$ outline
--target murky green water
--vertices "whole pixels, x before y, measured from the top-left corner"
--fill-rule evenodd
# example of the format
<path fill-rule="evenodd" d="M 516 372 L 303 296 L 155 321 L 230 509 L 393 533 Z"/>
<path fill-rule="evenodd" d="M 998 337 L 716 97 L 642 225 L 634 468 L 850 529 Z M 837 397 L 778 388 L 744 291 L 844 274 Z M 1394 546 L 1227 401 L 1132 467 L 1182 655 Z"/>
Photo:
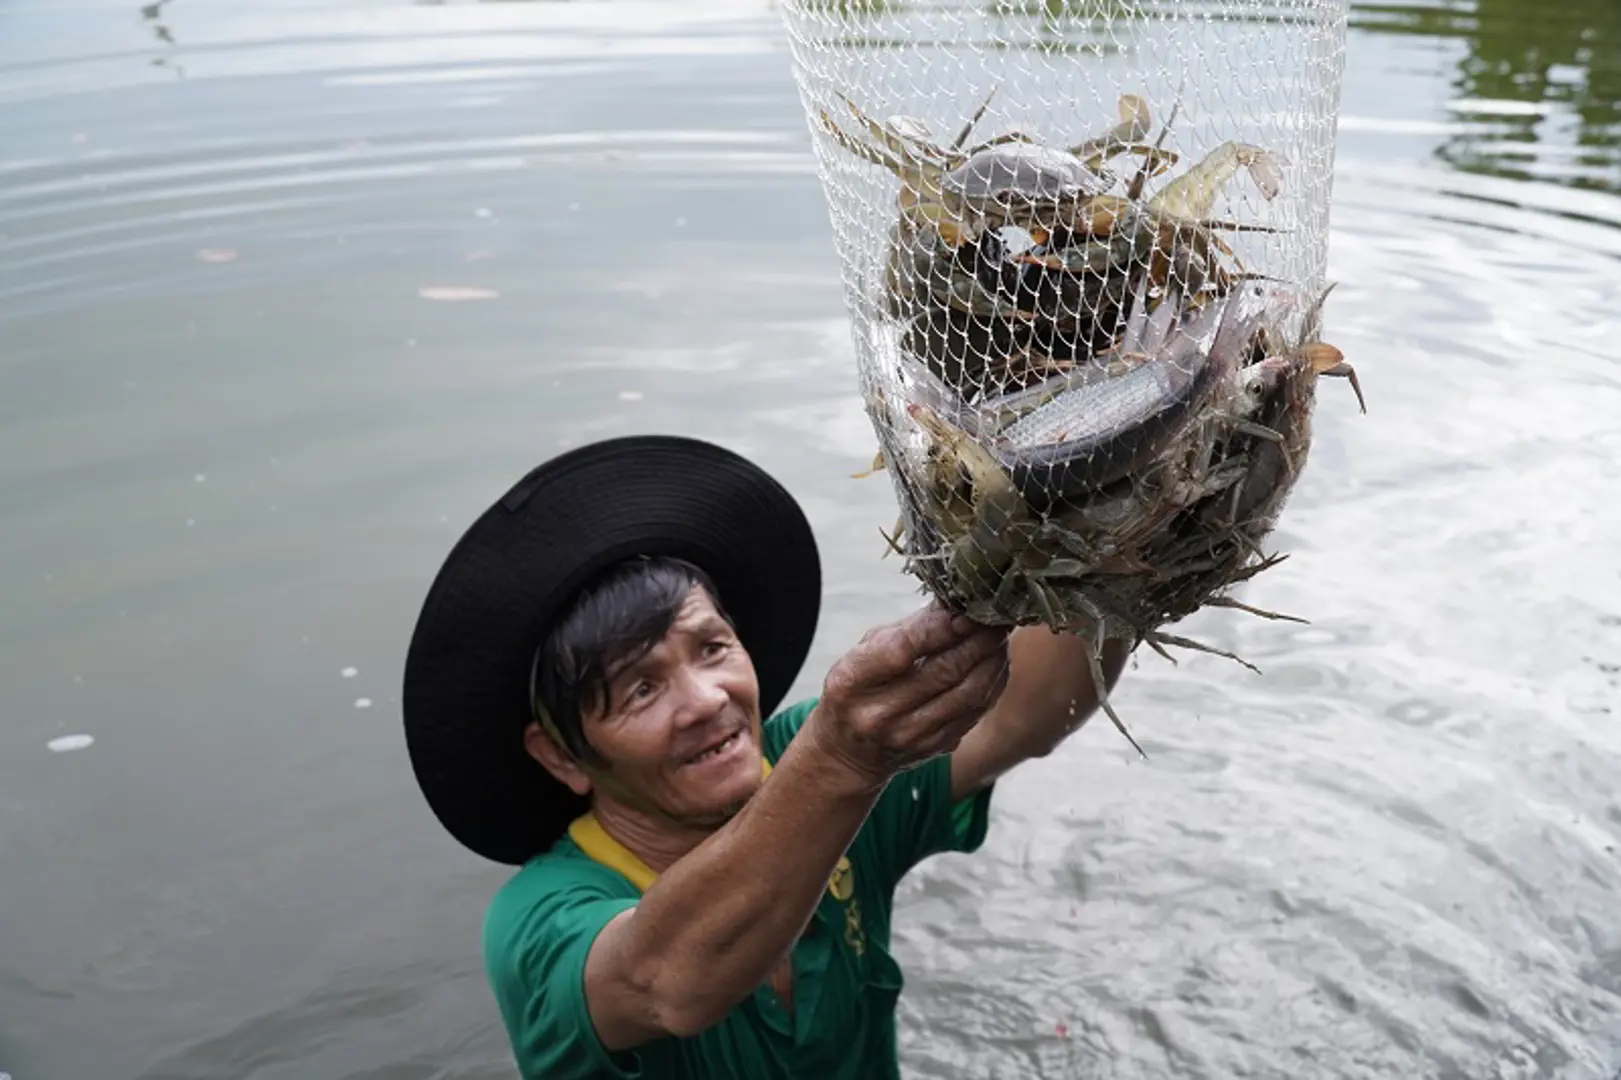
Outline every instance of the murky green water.
<path fill-rule="evenodd" d="M 696 433 L 750 453 L 799 494 L 821 535 L 829 583 L 822 633 L 800 691 L 865 627 L 916 602 L 874 530 L 894 515 L 886 482 L 847 479 L 871 455 L 828 226 L 777 16 L 762 0 L 727 4 L 295 2 L 0 2 L 0 1068 L 18 1080 L 511 1076 L 477 951 L 483 902 L 505 873 L 459 850 L 430 817 L 410 780 L 399 731 L 399 666 L 424 588 L 462 526 L 513 478 L 561 448 L 632 430 Z M 1248 597 L 1313 619 L 1308 629 L 1202 614 L 1191 629 L 1260 663 L 1262 678 L 1218 660 L 1141 661 L 1119 696 L 1153 759 L 1143 764 L 1105 724 L 1005 782 L 986 851 L 932 864 L 905 887 L 901 917 L 904 1064 L 912 1077 L 1611 1077 L 1621 1063 L 1621 367 L 1621 8 L 1612 0 L 1357 5 L 1352 17 L 1331 246 L 1329 330 L 1362 372 L 1372 411 L 1361 417 L 1325 385 L 1318 446 L 1277 541 L 1295 554 Z"/>

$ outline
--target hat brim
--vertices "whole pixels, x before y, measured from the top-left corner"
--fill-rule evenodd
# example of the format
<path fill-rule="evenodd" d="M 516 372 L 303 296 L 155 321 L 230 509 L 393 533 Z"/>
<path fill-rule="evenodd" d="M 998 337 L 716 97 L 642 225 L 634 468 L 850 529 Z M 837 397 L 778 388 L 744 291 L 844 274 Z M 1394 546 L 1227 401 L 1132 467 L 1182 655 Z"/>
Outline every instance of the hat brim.
<path fill-rule="evenodd" d="M 415 777 L 435 816 L 461 844 L 491 860 L 516 866 L 549 848 L 587 804 L 530 757 L 522 739 L 532 715 L 528 680 L 535 651 L 551 622 L 586 581 L 616 562 L 639 555 L 681 557 L 709 574 L 757 672 L 762 716 L 775 711 L 799 673 L 814 637 L 821 600 L 821 571 L 814 535 L 801 507 L 781 485 L 746 458 L 709 443 L 684 437 L 643 435 L 607 440 L 568 452 L 534 469 L 475 521 L 454 547 L 428 591 L 406 657 L 403 691 L 405 738 Z"/>

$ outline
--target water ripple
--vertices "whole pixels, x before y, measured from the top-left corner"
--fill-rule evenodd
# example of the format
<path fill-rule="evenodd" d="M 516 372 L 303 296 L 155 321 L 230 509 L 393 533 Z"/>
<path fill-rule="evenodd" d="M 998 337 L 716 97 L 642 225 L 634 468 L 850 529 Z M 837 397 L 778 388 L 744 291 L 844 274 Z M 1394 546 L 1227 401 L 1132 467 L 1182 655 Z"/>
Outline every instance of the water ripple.
<path fill-rule="evenodd" d="M 604 435 L 656 429 L 709 436 L 760 461 L 798 494 L 824 543 L 828 605 L 802 691 L 846 642 L 918 599 L 875 533 L 895 512 L 884 479 L 850 480 L 870 454 L 832 242 L 775 14 L 765 2 L 418 4 L 365 0 L 233 5 L 25 2 L 0 6 L 0 96 L 9 120 L 0 162 L 0 571 L 8 618 L 0 626 L 0 834 L 8 918 L 28 932 L 0 936 L 0 1012 L 52 1075 L 503 1076 L 511 1062 L 478 972 L 476 923 L 498 873 L 469 868 L 411 791 L 397 739 L 398 652 L 432 570 L 476 509 L 541 457 Z M 1621 935 L 1611 911 L 1620 886 L 1621 528 L 1607 509 L 1621 494 L 1621 202 L 1605 184 L 1615 156 L 1608 8 L 1577 0 L 1546 16 L 1480 3 L 1356 5 L 1336 183 L 1327 332 L 1357 365 L 1371 402 L 1365 417 L 1339 382 L 1322 387 L 1312 460 L 1273 544 L 1292 557 L 1245 588 L 1245 600 L 1312 620 L 1304 627 L 1206 611 L 1182 629 L 1258 663 L 1260 676 L 1215 657 L 1139 658 L 1116 698 L 1148 761 L 1101 721 L 1002 782 L 985 851 L 931 861 L 901 887 L 894 935 L 909 982 L 900 1007 L 904 1066 L 913 1077 L 1407 1076 L 1603 1078 L 1621 1061 Z M 1087 5 L 1024 5 L 1008 18 L 1068 20 L 1084 39 Z M 52 755 L 51 739 L 93 731 L 93 751 Z M 1539 93 L 1538 56 L 1562 57 Z"/>

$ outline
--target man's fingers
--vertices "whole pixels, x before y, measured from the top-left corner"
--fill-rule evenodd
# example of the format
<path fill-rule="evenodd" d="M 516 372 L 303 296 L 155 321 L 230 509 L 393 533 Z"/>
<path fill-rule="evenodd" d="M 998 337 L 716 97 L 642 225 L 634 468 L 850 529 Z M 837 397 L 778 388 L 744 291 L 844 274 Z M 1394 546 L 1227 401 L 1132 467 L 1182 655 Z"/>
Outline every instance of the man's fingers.
<path fill-rule="evenodd" d="M 987 716 L 1006 684 L 1007 666 L 987 660 L 961 687 L 945 698 L 958 714 L 956 718 L 943 727 L 937 735 L 935 754 L 948 753 L 956 749 L 963 739 Z"/>
<path fill-rule="evenodd" d="M 938 655 L 951 648 L 976 629 L 975 624 L 961 616 L 955 616 L 936 601 L 900 621 L 872 632 L 849 656 L 856 666 L 855 675 L 858 681 L 875 686 L 906 675 L 916 667 L 919 661 Z"/>
<path fill-rule="evenodd" d="M 900 622 L 897 626 L 909 649 L 913 661 L 938 655 L 952 648 L 980 628 L 965 616 L 954 614 L 935 601 Z"/>
<path fill-rule="evenodd" d="M 903 722 L 908 730 L 917 732 L 957 730 L 957 738 L 970 729 L 994 703 L 1006 678 L 1006 659 L 993 652 L 981 657 L 977 663 L 950 686 L 909 711 Z"/>
<path fill-rule="evenodd" d="M 994 705 L 1007 685 L 1010 668 L 1008 659 L 1004 652 L 987 655 L 960 682 L 942 697 L 959 701 L 964 709 L 987 709 Z"/>
<path fill-rule="evenodd" d="M 1006 631 L 979 627 L 945 650 L 922 659 L 910 666 L 904 678 L 897 679 L 882 692 L 887 705 L 898 710 L 912 711 L 960 685 L 977 666 L 989 658 L 999 657 L 1006 662 Z"/>

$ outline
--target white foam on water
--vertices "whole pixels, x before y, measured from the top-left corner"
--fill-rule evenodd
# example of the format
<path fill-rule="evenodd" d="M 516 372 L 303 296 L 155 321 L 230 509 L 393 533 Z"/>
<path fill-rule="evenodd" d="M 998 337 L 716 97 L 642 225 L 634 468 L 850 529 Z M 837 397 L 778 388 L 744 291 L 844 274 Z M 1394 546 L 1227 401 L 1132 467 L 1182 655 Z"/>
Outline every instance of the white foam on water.
<path fill-rule="evenodd" d="M 85 734 L 77 734 L 54 738 L 48 742 L 47 746 L 51 751 L 61 753 L 83 749 L 91 745 L 94 741 L 92 736 Z M 4 1074 L 0 1074 L 0 1080 L 4 1080 Z"/>
<path fill-rule="evenodd" d="M 354 678 L 358 673 L 358 669 L 352 666 L 349 666 L 342 669 L 340 673 L 343 678 Z"/>
<path fill-rule="evenodd" d="M 471 286 L 442 285 L 438 286 L 424 286 L 418 290 L 418 295 L 424 299 L 441 302 L 459 302 L 485 300 L 498 298 L 499 294 L 496 290 Z"/>
<path fill-rule="evenodd" d="M 355 708 L 360 709 L 368 708 L 372 705 L 372 701 L 370 698 L 362 697 L 355 700 Z"/>

